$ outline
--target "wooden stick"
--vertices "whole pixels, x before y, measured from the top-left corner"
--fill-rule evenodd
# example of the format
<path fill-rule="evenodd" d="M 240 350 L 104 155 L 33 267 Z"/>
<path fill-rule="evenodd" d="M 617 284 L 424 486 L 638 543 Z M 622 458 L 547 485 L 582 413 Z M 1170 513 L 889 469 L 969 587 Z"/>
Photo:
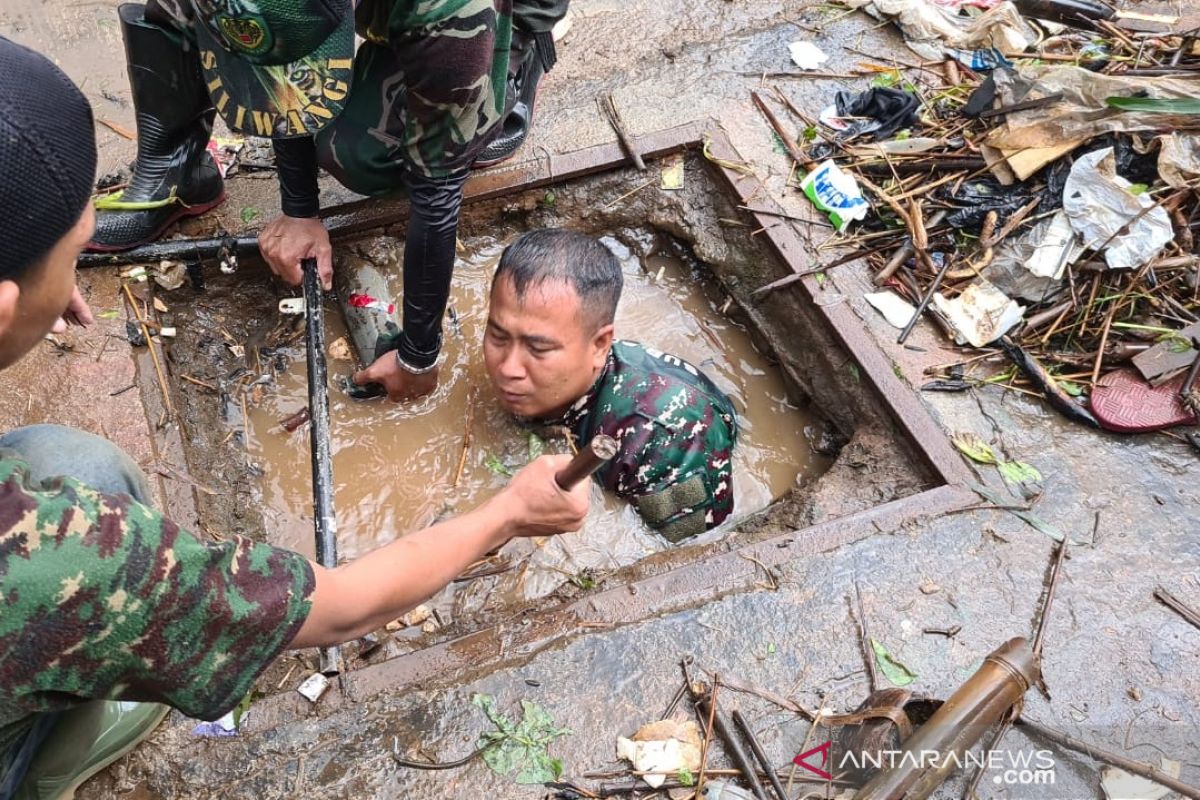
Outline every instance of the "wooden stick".
<path fill-rule="evenodd" d="M 605 115 L 615 132 L 622 147 L 639 171 L 645 171 L 647 168 L 641 155 L 624 125 L 616 106 L 611 92 L 606 92 L 600 98 L 600 106 Z"/>
<path fill-rule="evenodd" d="M 1058 545 L 1058 551 L 1053 565 L 1048 588 L 1033 641 L 1032 648 L 1034 656 L 1040 660 L 1041 656 L 1043 641 L 1061 570 L 1062 564 L 1065 558 L 1067 547 L 1067 541 L 1065 537 Z"/>
<path fill-rule="evenodd" d="M 1177 613 L 1195 627 L 1200 628 L 1200 613 L 1186 605 L 1167 591 L 1164 587 L 1159 586 L 1154 589 L 1153 596 L 1162 603 Z"/>
<path fill-rule="evenodd" d="M 704 740 L 702 744 L 701 762 L 696 784 L 696 797 L 700 796 L 703 790 L 706 773 L 707 762 L 710 748 L 710 744 L 715 735 L 714 720 L 716 710 L 717 690 L 719 683 L 719 677 L 714 676 L 709 702 L 708 714 Z M 696 708 L 700 707 L 701 698 L 693 698 Z"/>
<path fill-rule="evenodd" d="M 795 161 L 807 170 L 816 167 L 816 162 L 797 147 L 791 137 L 785 130 L 780 121 L 757 92 L 751 91 L 753 101 L 783 143 L 788 152 Z"/>
<path fill-rule="evenodd" d="M 473 422 L 476 390 L 473 386 L 468 395 L 467 402 L 467 412 L 463 432 L 461 452 L 457 467 L 451 484 L 455 489 L 459 483 L 465 467 L 471 440 L 471 433 Z"/>
<path fill-rule="evenodd" d="M 1097 761 L 1119 767 L 1128 772 L 1159 784 L 1194 800 L 1200 800 L 1200 788 L 1185 783 L 1169 775 L 1160 769 L 1090 745 L 1064 733 L 1020 716 L 1016 722 L 1022 727 L 1068 749 L 1081 753 Z"/>
<path fill-rule="evenodd" d="M 136 318 L 140 325 L 149 350 L 163 397 L 165 409 L 169 418 L 173 418 L 175 414 L 174 408 L 165 378 L 164 372 L 145 320 L 127 283 L 122 283 L 122 287 Z"/>
<path fill-rule="evenodd" d="M 218 387 L 210 383 L 200 380 L 189 375 L 180 373 L 180 378 L 190 383 L 197 385 L 215 392 L 219 391 Z"/>
<path fill-rule="evenodd" d="M 872 692 L 876 691 L 879 685 L 878 669 L 871 640 L 861 596 L 860 586 L 855 580 L 855 596 L 856 618 L 862 647 L 870 682 L 870 688 Z"/>

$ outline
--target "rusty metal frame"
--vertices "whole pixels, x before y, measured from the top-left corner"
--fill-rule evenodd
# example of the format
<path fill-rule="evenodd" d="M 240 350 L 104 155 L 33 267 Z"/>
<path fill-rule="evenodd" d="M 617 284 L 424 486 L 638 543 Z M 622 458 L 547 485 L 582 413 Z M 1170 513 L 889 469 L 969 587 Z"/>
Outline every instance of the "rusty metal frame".
<path fill-rule="evenodd" d="M 859 367 L 900 432 L 910 442 L 942 485 L 895 501 L 750 544 L 555 607 L 541 609 L 420 650 L 341 674 L 338 687 L 320 702 L 330 710 L 391 690 L 463 680 L 526 660 L 564 637 L 631 624 L 684 609 L 692 604 L 754 589 L 761 569 L 820 554 L 873 535 L 960 509 L 978 501 L 966 487 L 974 481 L 944 433 L 912 390 L 895 376 L 890 361 L 848 305 L 815 303 L 816 279 L 808 276 L 785 290 L 803 292 Z M 557 156 L 546 155 L 475 176 L 466 185 L 468 203 L 547 186 L 624 166 L 628 158 L 615 142 Z M 637 142 L 646 161 L 700 146 L 707 139 L 712 155 L 735 163 L 742 160 L 724 132 L 712 121 L 702 121 L 640 137 Z M 341 207 L 326 222 L 339 237 L 404 221 L 408 204 L 374 202 Z M 773 218 L 745 211 L 757 221 L 781 263 L 798 272 L 810 267 L 799 236 L 790 225 L 771 225 Z M 249 728 L 267 730 L 284 719 L 307 713 L 306 702 L 292 692 L 258 703 Z M 762 190 L 759 179 L 713 164 L 712 168 L 742 205 L 753 195 L 756 207 L 782 211 Z"/>

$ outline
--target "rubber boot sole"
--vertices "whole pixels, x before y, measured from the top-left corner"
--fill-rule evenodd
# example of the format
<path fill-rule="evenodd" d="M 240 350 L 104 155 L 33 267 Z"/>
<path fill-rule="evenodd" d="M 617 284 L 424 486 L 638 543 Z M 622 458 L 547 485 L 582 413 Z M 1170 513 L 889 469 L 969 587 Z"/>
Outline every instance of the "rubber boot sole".
<path fill-rule="evenodd" d="M 509 153 L 501 157 L 487 161 L 476 161 L 472 163 L 471 170 L 481 170 L 490 168 L 504 163 L 512 159 L 521 151 L 524 146 L 524 139 L 521 143 Z M 526 137 L 532 128 L 533 122 L 536 115 L 538 99 L 540 95 L 540 86 L 539 90 L 535 93 L 529 118 L 529 125 L 526 131 Z"/>
<path fill-rule="evenodd" d="M 202 215 L 222 204 L 228 198 L 223 188 L 220 194 L 216 199 L 207 203 L 183 207 L 171 216 L 147 237 L 131 245 L 113 246 L 90 242 L 86 245 L 85 250 L 92 252 L 121 252 L 129 250 L 157 241 L 170 226 L 185 218 Z"/>

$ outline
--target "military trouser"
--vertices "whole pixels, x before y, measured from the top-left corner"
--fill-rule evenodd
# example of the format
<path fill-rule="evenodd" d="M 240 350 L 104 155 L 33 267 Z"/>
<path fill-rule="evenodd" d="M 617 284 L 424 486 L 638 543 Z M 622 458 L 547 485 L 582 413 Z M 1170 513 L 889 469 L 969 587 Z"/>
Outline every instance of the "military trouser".
<path fill-rule="evenodd" d="M 351 92 L 340 115 L 316 135 L 317 155 L 320 165 L 343 185 L 360 194 L 375 196 L 403 189 L 407 160 L 402 152 L 405 139 L 405 94 L 401 59 L 391 45 L 365 41 L 356 52 Z M 567 13 L 569 0 L 513 0 L 513 30 L 529 34 L 548 33 Z"/>
<path fill-rule="evenodd" d="M 341 114 L 315 136 L 319 164 L 347 188 L 359 194 L 376 196 L 404 189 L 405 160 L 402 150 L 405 137 L 405 93 L 400 58 L 391 45 L 367 40 L 356 51 L 352 87 Z M 513 0 L 512 22 L 514 30 L 528 34 L 548 33 L 567 13 L 570 0 Z M 192 34 L 186 25 L 191 13 L 188 0 L 148 0 L 145 14 L 147 21 L 177 29 L 191 40 Z"/>
<path fill-rule="evenodd" d="M 47 424 L 22 427 L 0 436 L 0 454 L 19 458 L 28 464 L 30 480 L 37 482 L 59 476 L 71 477 L 102 493 L 130 495 L 139 502 L 150 504 L 152 500 L 146 479 L 139 467 L 125 452 L 107 440 L 89 433 L 64 426 Z M 0 800 L 15 796 L 21 786 L 21 795 L 38 796 L 28 793 L 22 781 L 31 765 L 37 761 L 42 743 L 61 735 L 55 728 L 60 724 L 71 725 L 73 719 L 97 717 L 109 701 L 96 700 L 68 710 L 35 715 L 22 738 L 0 754 Z M 67 755 L 83 760 L 87 752 L 76 752 Z M 87 750 L 85 742 L 78 750 Z M 161 718 L 161 711 L 154 717 Z"/>

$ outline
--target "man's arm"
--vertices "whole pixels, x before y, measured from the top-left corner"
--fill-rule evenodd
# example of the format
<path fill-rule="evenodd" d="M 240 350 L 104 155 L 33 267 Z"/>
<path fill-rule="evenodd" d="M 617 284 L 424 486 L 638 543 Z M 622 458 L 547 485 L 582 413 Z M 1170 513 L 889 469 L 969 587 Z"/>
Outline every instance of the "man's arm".
<path fill-rule="evenodd" d="M 415 399 L 436 389 L 436 377 L 432 370 L 437 361 L 442 341 L 442 323 L 449 296 L 456 252 L 457 229 L 466 175 L 466 170 L 452 177 L 436 179 L 413 173 L 406 178 L 411 208 L 404 254 L 403 275 L 404 292 L 402 330 L 395 351 L 386 353 L 352 378 L 356 384 L 380 383 L 387 389 L 389 398 L 394 402 Z"/>
<path fill-rule="evenodd" d="M 332 287 L 332 249 L 327 232 L 319 217 L 318 165 L 314 140 L 311 136 L 272 140 L 280 186 L 282 215 L 271 221 L 259 234 L 259 249 L 264 259 L 275 274 L 290 285 L 299 285 L 302 279 L 300 263 L 305 258 L 316 258 L 323 287 L 327 290 Z"/>
<path fill-rule="evenodd" d="M 558 488 L 553 476 L 570 461 L 570 456 L 541 457 L 519 472 L 505 490 L 475 510 L 405 537 L 333 570 L 314 565 L 315 586 L 307 619 L 289 646 L 293 648 L 333 645 L 364 635 L 411 609 L 444 587 L 469 564 L 516 536 L 545 535 L 579 528 L 587 511 L 588 481 L 568 493 Z"/>

